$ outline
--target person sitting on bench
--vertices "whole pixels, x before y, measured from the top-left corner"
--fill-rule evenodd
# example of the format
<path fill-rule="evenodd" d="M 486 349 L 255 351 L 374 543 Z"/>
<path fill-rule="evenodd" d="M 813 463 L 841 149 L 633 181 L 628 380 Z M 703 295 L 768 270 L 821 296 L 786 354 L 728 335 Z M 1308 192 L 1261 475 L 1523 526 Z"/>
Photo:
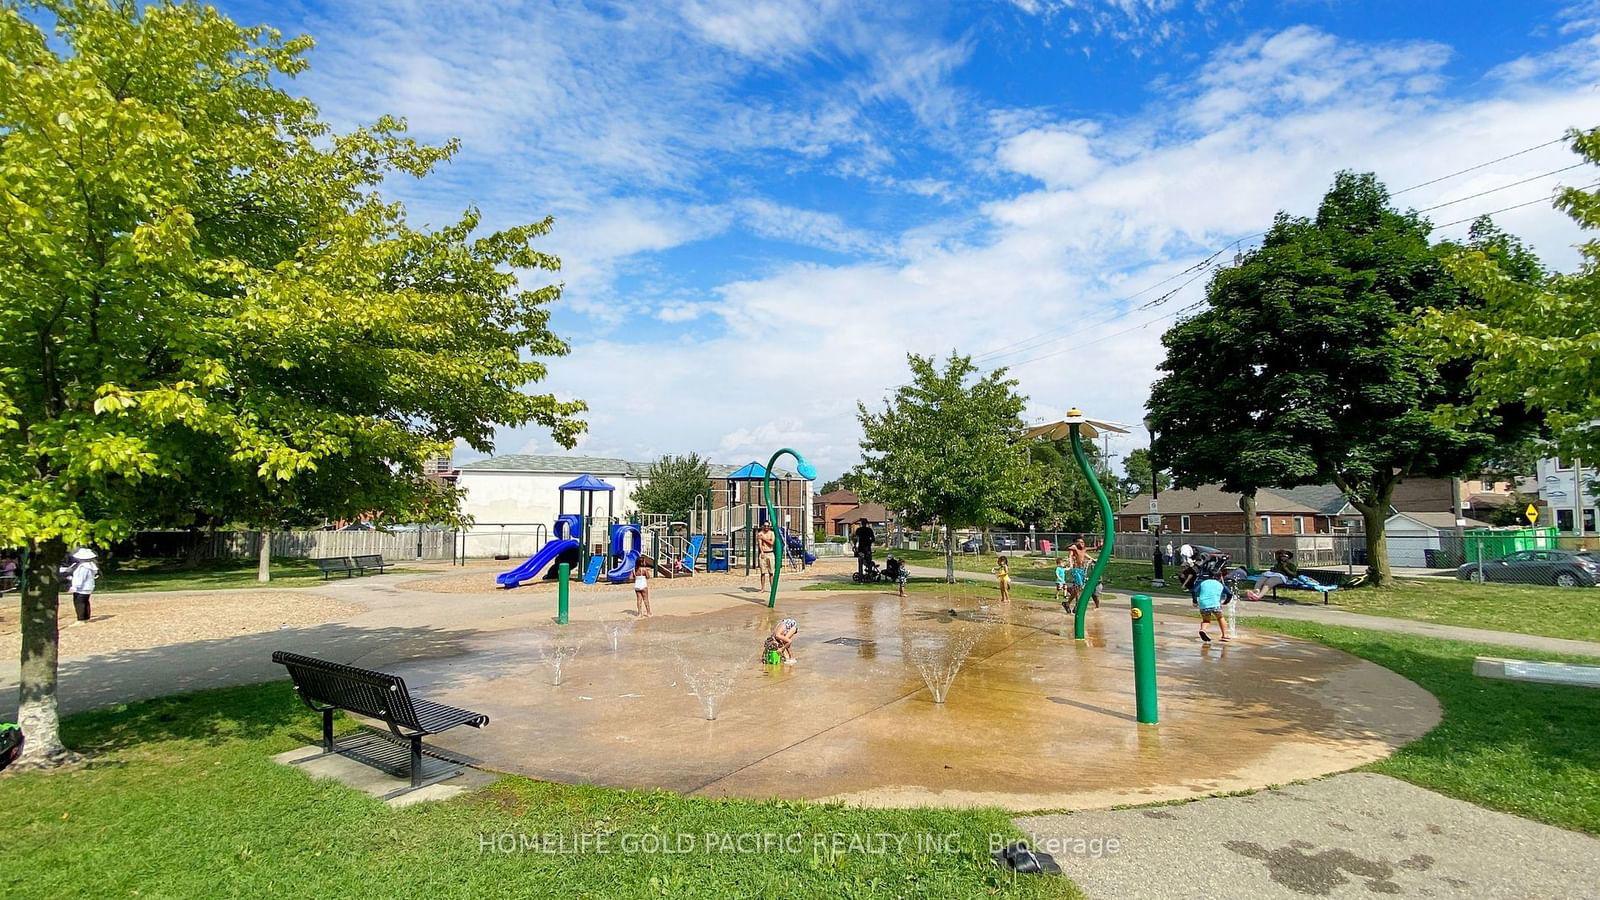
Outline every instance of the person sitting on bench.
<path fill-rule="evenodd" d="M 1252 591 L 1247 592 L 1246 597 L 1253 601 L 1258 601 L 1275 588 L 1293 581 L 1299 577 L 1298 567 L 1294 560 L 1294 552 L 1289 550 L 1278 550 L 1275 554 L 1275 562 L 1271 569 L 1262 575 Z"/>

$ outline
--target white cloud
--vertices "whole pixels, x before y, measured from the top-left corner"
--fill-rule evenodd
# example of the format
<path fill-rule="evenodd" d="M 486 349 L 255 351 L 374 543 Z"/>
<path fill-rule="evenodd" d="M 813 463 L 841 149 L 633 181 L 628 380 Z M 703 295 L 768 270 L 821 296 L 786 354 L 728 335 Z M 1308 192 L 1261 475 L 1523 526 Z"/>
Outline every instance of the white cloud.
<path fill-rule="evenodd" d="M 855 460 L 855 400 L 874 406 L 905 374 L 903 353 L 1010 351 L 987 357 L 985 365 L 1012 364 L 1035 416 L 1045 417 L 1075 403 L 1111 419 L 1138 423 L 1171 312 L 1203 296 L 1204 272 L 1166 303 L 1144 312 L 1132 310 L 1185 283 L 1186 274 L 1125 304 L 1118 299 L 1198 263 L 1226 243 L 1264 229 L 1278 210 L 1310 214 L 1338 168 L 1372 169 L 1396 189 L 1526 147 L 1594 117 L 1591 96 L 1582 84 L 1517 85 L 1500 94 L 1454 101 L 1434 91 L 1418 95 L 1399 80 L 1427 74 L 1447 57 L 1440 48 L 1424 45 L 1417 60 L 1299 29 L 1281 41 L 1267 35 L 1221 51 L 1197 71 L 1192 91 L 1173 93 L 1135 119 L 1101 121 L 1091 139 L 1080 122 L 1031 121 L 996 147 L 997 164 L 1042 178 L 1046 187 L 995 196 L 982 206 L 981 239 L 966 225 L 909 228 L 894 258 L 840 265 L 798 265 L 723 284 L 714 303 L 727 332 L 648 354 L 619 344 L 588 343 L 556 372 L 607 370 L 609 379 L 573 387 L 626 423 L 646 422 L 652 445 L 694 450 L 739 461 L 770 444 L 796 443 L 828 474 Z M 1518 180 L 1574 161 L 1557 145 L 1453 180 L 1401 195 L 1400 202 L 1420 208 Z M 1571 266 L 1577 232 L 1563 216 L 1537 204 L 1500 218 L 1558 265 Z M 1369 61 L 1339 92 L 1310 91 L 1302 82 L 1316 58 Z M 1225 71 L 1252 85 L 1254 97 L 1223 121 L 1196 112 L 1214 101 Z M 1438 211 L 1434 220 L 1444 222 L 1541 194 L 1549 184 L 1540 182 Z M 687 415 L 659 416 L 664 396 L 695 410 Z M 1465 225 L 1444 231 L 1459 238 Z"/>

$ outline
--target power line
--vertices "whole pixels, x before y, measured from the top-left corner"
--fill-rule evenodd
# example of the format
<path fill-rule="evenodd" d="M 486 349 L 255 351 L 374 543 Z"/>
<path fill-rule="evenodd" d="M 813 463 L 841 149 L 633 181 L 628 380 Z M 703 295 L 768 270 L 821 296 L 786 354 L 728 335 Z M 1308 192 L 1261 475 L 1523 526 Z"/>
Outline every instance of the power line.
<path fill-rule="evenodd" d="M 1564 141 L 1568 138 L 1564 134 L 1560 137 L 1497 158 L 1444 175 L 1392 192 L 1390 196 L 1396 196 L 1470 172 L 1544 148 Z"/>
<path fill-rule="evenodd" d="M 1104 315 L 1088 322 L 1078 322 L 1049 329 L 979 354 L 973 358 L 973 363 L 986 363 L 1002 357 L 1030 351 L 1081 331 L 1086 327 L 1112 322 L 1138 311 L 1158 306 L 1170 299 L 1171 292 L 1133 309 L 1123 310 L 1115 308 L 1120 304 L 1127 303 L 1167 283 L 1204 268 L 1229 249 L 1249 240 L 1263 236 L 1268 232 L 1259 232 L 1230 241 L 1207 257 L 1132 294 L 1108 301 L 1112 309 Z M 1453 178 L 1563 142 L 1568 138 L 1562 136 L 1392 192 L 1392 197 Z M 1584 165 L 1580 163 L 1447 203 L 1421 210 L 1426 211 L 1481 196 Z"/>
<path fill-rule="evenodd" d="M 1494 188 L 1489 189 L 1454 200 L 1443 202 L 1417 211 L 1426 212 L 1474 199 L 1554 175 L 1587 165 L 1587 162 L 1581 162 Z"/>
<path fill-rule="evenodd" d="M 1520 203 L 1494 210 L 1477 214 L 1450 222 L 1432 226 L 1434 230 L 1440 229 L 1467 222 L 1473 221 L 1484 216 L 1491 216 L 1508 211 L 1543 202 L 1553 202 L 1553 197 L 1547 195 Z M 1600 186 L 1600 180 L 1585 186 L 1581 189 L 1587 189 Z"/>

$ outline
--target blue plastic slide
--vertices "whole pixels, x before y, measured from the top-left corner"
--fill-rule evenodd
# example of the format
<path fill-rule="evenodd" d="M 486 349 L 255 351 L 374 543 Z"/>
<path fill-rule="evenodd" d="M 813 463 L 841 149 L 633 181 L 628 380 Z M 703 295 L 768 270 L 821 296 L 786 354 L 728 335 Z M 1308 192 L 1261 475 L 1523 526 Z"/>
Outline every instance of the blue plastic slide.
<path fill-rule="evenodd" d="M 704 535 L 694 535 L 688 541 L 685 554 L 682 560 L 683 572 L 693 574 L 704 542 Z"/>
<path fill-rule="evenodd" d="M 567 551 L 574 550 L 579 546 L 577 541 L 569 539 L 550 540 L 533 556 L 523 564 L 511 571 L 497 576 L 497 583 L 508 588 L 518 587 L 522 582 L 537 579 L 540 573 Z"/>
<path fill-rule="evenodd" d="M 631 580 L 640 555 L 642 540 L 641 529 L 636 525 L 624 525 L 614 527 L 611 539 L 612 555 L 620 557 L 619 565 L 605 574 L 609 583 L 622 583 Z M 625 538 L 631 538 L 631 546 L 624 555 L 622 550 Z"/>

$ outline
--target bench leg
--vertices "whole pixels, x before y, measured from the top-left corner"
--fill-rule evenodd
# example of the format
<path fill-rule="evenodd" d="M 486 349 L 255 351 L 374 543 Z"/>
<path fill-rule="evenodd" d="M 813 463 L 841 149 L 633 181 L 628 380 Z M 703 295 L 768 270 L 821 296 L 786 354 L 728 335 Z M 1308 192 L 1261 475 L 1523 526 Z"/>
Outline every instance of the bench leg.
<path fill-rule="evenodd" d="M 421 787 L 422 779 L 422 748 L 421 735 L 410 737 L 410 781 L 413 788 Z"/>
<path fill-rule="evenodd" d="M 330 753 L 334 752 L 333 718 L 335 711 L 331 708 L 323 711 L 323 749 L 325 753 Z"/>

